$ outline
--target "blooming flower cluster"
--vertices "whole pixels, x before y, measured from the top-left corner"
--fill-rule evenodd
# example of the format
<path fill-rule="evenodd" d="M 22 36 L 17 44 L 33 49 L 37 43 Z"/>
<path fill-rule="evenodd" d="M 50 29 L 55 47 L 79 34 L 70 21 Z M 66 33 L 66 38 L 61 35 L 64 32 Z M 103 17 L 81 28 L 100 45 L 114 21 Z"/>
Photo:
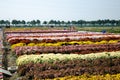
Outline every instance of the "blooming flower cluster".
<path fill-rule="evenodd" d="M 64 30 L 36 30 L 38 29 L 33 30 L 29 30 L 25 31 L 27 29 L 18 31 L 8 30 L 6 32 L 6 39 L 9 43 L 13 52 L 17 55 L 17 59 L 16 62 L 18 66 L 18 75 L 23 76 L 23 80 L 34 79 L 34 80 L 50 78 L 51 79 L 55 78 L 60 77 L 75 75 L 81 75 L 85 73 L 92 74 L 107 74 L 105 73 L 112 74 L 116 74 L 120 72 L 120 62 L 119 64 L 120 58 L 120 35 L 118 34 L 111 34 L 105 33 L 105 34 L 97 32 L 76 31 Z"/>
<path fill-rule="evenodd" d="M 53 62 L 57 61 L 68 60 L 66 61 L 77 59 L 85 59 L 90 60 L 88 59 L 93 60 L 100 58 L 115 58 L 113 57 L 118 58 L 120 58 L 120 51 L 117 52 L 103 52 L 95 54 L 94 53 L 82 55 L 74 54 L 62 54 L 58 53 L 58 54 L 51 53 L 47 54 L 35 55 L 24 55 L 19 57 L 16 62 L 18 64 L 16 65 L 21 65 L 33 62 L 34 63 L 40 63 L 49 62 L 47 63 L 51 62 L 53 63 Z"/>

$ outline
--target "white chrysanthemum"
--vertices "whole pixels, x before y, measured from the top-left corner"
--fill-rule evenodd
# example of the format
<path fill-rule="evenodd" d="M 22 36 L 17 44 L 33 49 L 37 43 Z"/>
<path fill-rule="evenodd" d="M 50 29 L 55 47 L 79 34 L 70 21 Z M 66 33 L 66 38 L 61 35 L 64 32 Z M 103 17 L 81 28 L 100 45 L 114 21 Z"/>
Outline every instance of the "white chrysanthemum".
<path fill-rule="evenodd" d="M 63 60 L 67 60 L 82 59 L 89 59 L 93 60 L 99 58 L 105 58 L 116 57 L 120 58 L 120 51 L 116 51 L 118 52 L 109 52 L 95 53 L 81 55 L 77 54 L 52 54 L 54 53 L 47 54 L 33 55 L 25 55 L 18 57 L 18 59 L 16 61 L 17 65 L 21 65 L 26 64 L 32 62 L 36 63 L 51 62 Z"/>

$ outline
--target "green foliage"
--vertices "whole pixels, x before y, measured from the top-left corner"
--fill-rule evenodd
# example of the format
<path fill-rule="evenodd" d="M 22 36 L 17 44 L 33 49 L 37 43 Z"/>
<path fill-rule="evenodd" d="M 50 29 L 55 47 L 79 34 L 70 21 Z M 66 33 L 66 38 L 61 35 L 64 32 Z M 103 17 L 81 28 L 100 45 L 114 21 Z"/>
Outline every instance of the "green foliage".
<path fill-rule="evenodd" d="M 106 30 L 107 33 L 120 33 L 120 26 L 116 27 L 110 27 L 112 26 L 106 27 L 101 27 L 103 26 L 99 27 L 76 27 L 77 30 L 83 31 L 87 31 L 98 32 L 102 32 L 102 30 Z"/>

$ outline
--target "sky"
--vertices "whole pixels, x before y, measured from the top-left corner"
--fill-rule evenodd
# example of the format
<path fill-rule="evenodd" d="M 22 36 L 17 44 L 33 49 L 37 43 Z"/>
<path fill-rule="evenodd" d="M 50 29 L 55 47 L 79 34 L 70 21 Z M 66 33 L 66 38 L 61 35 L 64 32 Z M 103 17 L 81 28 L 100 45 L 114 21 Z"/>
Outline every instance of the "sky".
<path fill-rule="evenodd" d="M 70 20 L 90 20 L 107 19 L 116 19 L 116 20 L 120 19 L 120 0 L 0 0 L 0 20 L 2 19 L 7 20 L 11 20 L 15 19 L 20 20 L 34 20 L 38 19 L 42 21 L 43 20 L 44 22 L 44 20 L 48 21 L 53 19 L 54 20 L 62 20 L 66 21 Z"/>

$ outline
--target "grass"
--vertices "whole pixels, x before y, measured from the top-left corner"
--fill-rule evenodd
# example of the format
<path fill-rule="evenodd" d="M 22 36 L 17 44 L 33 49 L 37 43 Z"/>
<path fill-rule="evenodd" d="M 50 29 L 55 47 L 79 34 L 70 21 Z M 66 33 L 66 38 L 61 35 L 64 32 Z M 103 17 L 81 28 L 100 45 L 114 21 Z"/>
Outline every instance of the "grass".
<path fill-rule="evenodd" d="M 76 27 L 77 30 L 82 31 L 86 31 L 99 32 L 103 32 L 101 31 L 106 30 L 107 33 L 120 33 L 120 26 L 116 27 Z"/>

